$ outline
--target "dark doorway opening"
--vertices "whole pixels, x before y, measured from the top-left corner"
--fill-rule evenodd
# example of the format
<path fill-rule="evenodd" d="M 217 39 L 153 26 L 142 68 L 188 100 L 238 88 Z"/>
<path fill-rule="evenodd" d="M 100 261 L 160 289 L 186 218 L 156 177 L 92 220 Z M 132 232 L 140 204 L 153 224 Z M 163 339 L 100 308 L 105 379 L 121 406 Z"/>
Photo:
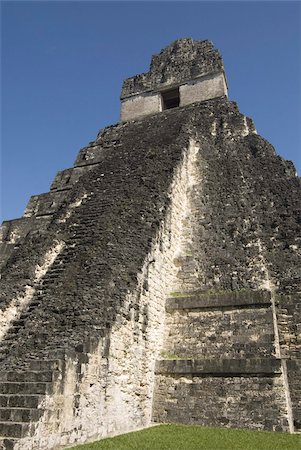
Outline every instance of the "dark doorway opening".
<path fill-rule="evenodd" d="M 179 88 L 179 87 L 163 92 L 161 92 L 162 98 L 162 110 L 170 109 L 173 108 L 178 107 L 180 103 Z"/>

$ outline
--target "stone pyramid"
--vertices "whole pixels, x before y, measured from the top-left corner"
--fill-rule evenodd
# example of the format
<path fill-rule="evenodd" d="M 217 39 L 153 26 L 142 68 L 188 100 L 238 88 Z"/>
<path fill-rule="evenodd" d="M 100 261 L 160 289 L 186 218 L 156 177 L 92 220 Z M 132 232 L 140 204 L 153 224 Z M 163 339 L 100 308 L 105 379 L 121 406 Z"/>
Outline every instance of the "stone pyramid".
<path fill-rule="evenodd" d="M 211 42 L 179 39 L 152 57 L 150 71 L 124 81 L 121 98 L 121 122 L 100 131 L 95 140 L 80 151 L 74 166 L 57 174 L 48 193 L 32 196 L 22 218 L 3 222 L 1 245 L 0 350 L 0 449 L 54 449 L 148 426 L 153 422 L 170 422 L 295 432 L 301 429 L 300 330 L 301 295 L 300 290 L 300 182 L 292 163 L 277 156 L 271 144 L 257 134 L 252 120 L 240 113 L 236 104 L 227 98 L 227 84 L 221 57 Z"/>

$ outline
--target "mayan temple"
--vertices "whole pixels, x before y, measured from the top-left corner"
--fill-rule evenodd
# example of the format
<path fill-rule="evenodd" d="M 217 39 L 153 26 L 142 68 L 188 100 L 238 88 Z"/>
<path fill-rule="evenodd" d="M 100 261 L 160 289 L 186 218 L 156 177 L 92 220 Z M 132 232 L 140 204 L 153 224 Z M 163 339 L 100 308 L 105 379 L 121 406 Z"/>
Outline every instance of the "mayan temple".
<path fill-rule="evenodd" d="M 74 167 L 58 172 L 48 192 L 31 197 L 22 218 L 3 222 L 1 229 L 0 366 L 0 448 L 7 450 L 54 449 L 166 422 L 293 432 L 301 432 L 300 321 L 301 303 L 300 272 L 300 181 L 291 162 L 278 156 L 271 144 L 257 134 L 252 120 L 240 113 L 236 103 L 228 99 L 226 77 L 221 56 L 210 41 L 179 39 L 152 57 L 149 71 L 125 80 L 121 90 L 121 121 L 100 131 L 95 140 L 79 151 Z"/>

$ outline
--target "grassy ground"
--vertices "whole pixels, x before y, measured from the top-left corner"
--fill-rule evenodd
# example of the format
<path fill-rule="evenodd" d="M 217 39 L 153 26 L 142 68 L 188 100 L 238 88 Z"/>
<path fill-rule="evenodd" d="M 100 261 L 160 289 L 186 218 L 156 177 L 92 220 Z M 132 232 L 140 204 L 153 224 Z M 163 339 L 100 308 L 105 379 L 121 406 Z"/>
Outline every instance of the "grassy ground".
<path fill-rule="evenodd" d="M 184 450 L 270 450 L 301 450 L 301 435 L 292 435 L 285 433 L 264 432 L 244 430 L 219 428 L 210 428 L 198 426 L 172 425 L 167 424 L 149 428 L 141 431 L 126 434 L 111 438 L 106 439 L 90 444 L 77 446 L 75 450 Z"/>

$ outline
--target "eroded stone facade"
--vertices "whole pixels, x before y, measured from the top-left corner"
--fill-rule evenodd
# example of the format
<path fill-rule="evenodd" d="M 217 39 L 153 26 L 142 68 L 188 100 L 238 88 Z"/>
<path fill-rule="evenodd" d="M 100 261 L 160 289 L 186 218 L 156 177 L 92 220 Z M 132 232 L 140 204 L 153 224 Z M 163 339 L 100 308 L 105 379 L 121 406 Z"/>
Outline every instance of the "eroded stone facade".
<path fill-rule="evenodd" d="M 219 53 L 210 41 L 195 41 L 191 39 L 180 39 L 161 51 L 159 55 L 153 55 L 149 72 L 134 76 L 124 81 L 121 96 L 121 121 L 134 120 L 150 114 L 161 112 L 166 108 L 164 100 L 164 93 L 171 89 L 178 89 L 178 105 L 182 106 L 218 97 L 227 96 L 227 86 L 222 59 Z"/>
<path fill-rule="evenodd" d="M 210 100 L 199 97 L 193 86 L 214 76 L 218 85 L 224 82 L 221 57 L 209 42 L 185 39 L 173 44 L 152 59 L 151 72 L 126 81 L 123 88 L 123 99 L 149 90 L 155 94 L 160 86 L 189 84 L 187 105 L 172 108 L 155 115 L 148 115 L 101 130 L 94 141 L 80 151 L 73 168 L 58 173 L 48 193 L 32 197 L 23 218 L 2 223 L 1 263 L 0 430 L 3 449 L 52 449 L 148 426 L 155 420 L 295 432 L 300 429 L 300 251 L 299 247 L 300 223 L 299 213 L 300 183 L 292 164 L 277 156 L 273 147 L 257 134 L 251 119 L 241 114 L 235 104 L 222 95 Z"/>

